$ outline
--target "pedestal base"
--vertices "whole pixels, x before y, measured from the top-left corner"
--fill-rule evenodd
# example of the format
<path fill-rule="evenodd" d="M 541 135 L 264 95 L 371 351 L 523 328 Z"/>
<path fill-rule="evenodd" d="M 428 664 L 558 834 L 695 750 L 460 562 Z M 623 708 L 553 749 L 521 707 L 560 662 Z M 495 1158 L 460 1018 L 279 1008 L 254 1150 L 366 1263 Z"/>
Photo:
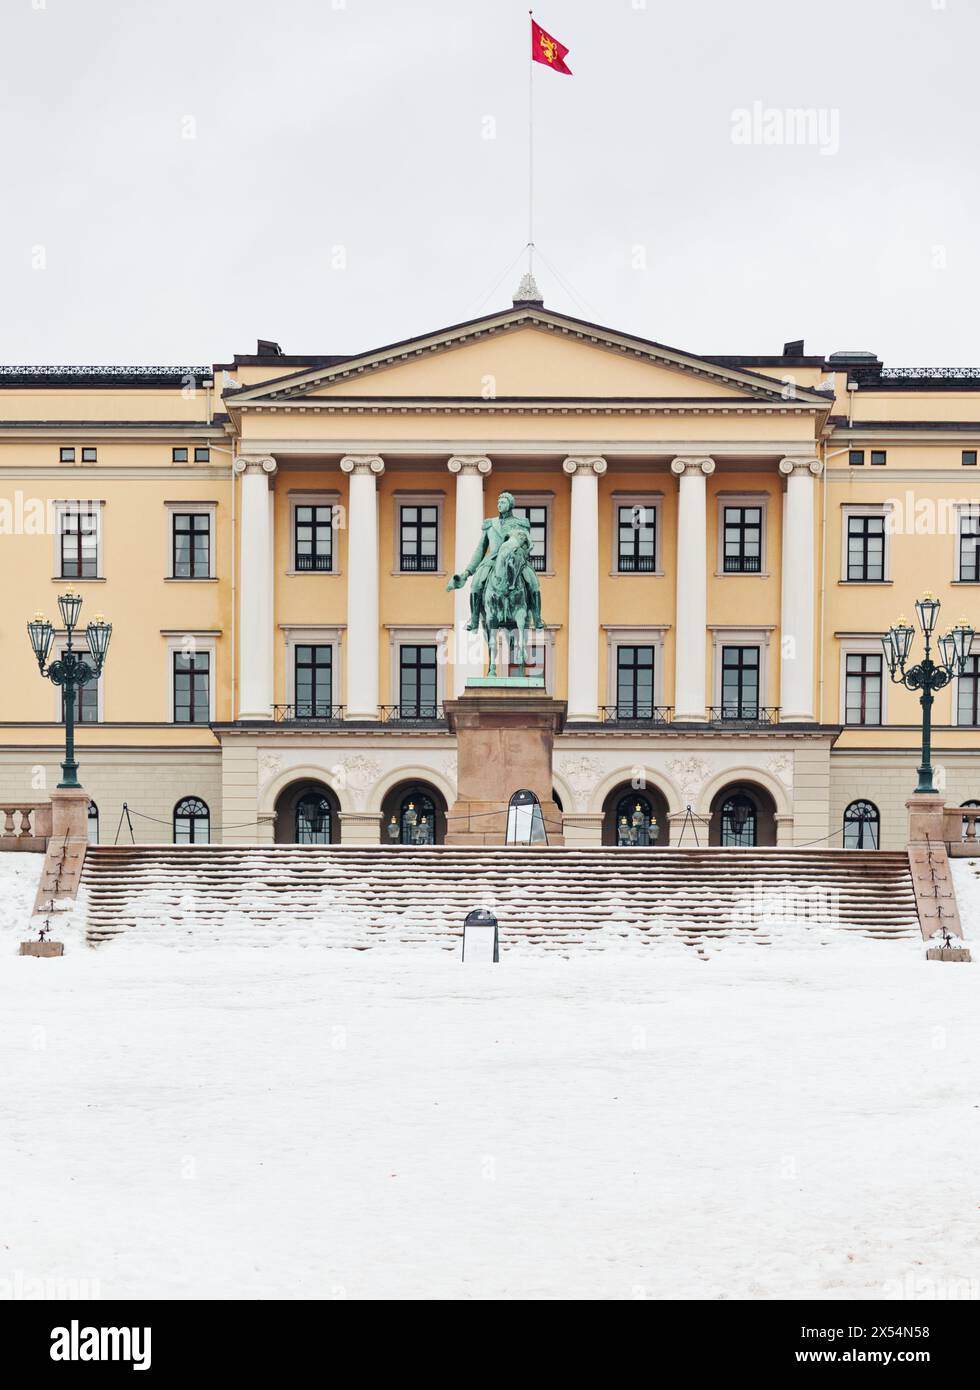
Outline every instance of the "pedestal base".
<path fill-rule="evenodd" d="M 449 725 L 457 736 L 458 798 L 448 813 L 446 843 L 450 845 L 502 845 L 506 842 L 507 814 L 511 798 L 519 789 L 528 789 L 538 797 L 549 845 L 563 845 L 561 813 L 553 799 L 552 770 L 554 736 L 564 725 L 566 704 L 548 697 L 539 683 L 524 685 L 518 685 L 489 685 L 468 682 L 461 698 L 444 703 Z"/>

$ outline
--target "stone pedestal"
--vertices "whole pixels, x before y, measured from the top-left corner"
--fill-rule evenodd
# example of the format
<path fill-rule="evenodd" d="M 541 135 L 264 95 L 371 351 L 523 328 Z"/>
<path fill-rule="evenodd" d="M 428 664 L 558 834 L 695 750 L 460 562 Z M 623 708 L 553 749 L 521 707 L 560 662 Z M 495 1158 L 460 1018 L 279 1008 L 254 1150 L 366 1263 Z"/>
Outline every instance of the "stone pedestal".
<path fill-rule="evenodd" d="M 488 678 L 478 684 L 468 683 L 459 699 L 444 702 L 449 727 L 457 736 L 457 799 L 448 814 L 446 843 L 450 845 L 503 845 L 506 840 L 507 812 L 512 795 L 523 787 L 535 793 L 539 800 L 549 845 L 563 845 L 562 816 L 553 798 L 552 766 L 554 737 L 564 726 L 566 703 L 552 699 L 536 681 L 525 677 L 519 684 L 506 678 L 493 685 Z"/>
<path fill-rule="evenodd" d="M 922 934 L 925 940 L 940 935 L 944 929 L 953 937 L 963 936 L 943 831 L 945 816 L 944 796 L 937 793 L 914 793 L 906 803 L 909 815 L 908 852 L 910 868 Z"/>

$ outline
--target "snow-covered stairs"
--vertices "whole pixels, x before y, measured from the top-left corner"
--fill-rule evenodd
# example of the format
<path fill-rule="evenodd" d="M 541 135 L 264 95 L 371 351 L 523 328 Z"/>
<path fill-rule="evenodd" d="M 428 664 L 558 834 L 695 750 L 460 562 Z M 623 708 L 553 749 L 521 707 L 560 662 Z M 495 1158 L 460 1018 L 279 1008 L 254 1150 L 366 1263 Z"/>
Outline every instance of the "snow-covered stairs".
<path fill-rule="evenodd" d="M 95 944 L 131 929 L 152 933 L 154 940 L 274 943 L 289 939 L 360 949 L 388 942 L 431 942 L 455 948 L 468 910 L 488 905 L 498 917 L 504 949 L 522 942 L 562 950 L 671 939 L 697 947 L 725 937 L 768 943 L 774 930 L 844 931 L 881 939 L 920 938 L 919 926 L 907 854 L 895 852 L 701 849 L 439 848 L 161 845 L 89 848 L 83 874 L 89 940 Z"/>

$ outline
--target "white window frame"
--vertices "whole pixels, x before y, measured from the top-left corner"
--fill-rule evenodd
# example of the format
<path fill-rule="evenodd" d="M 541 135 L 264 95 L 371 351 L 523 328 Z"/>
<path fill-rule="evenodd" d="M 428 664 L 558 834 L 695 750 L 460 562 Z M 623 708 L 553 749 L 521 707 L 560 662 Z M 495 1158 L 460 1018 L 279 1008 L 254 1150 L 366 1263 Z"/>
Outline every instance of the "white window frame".
<path fill-rule="evenodd" d="M 66 629 L 56 629 L 52 644 L 53 660 L 61 659 L 67 647 L 68 635 Z M 104 667 L 96 681 L 97 701 L 97 724 L 104 723 Z M 84 655 L 87 660 L 91 660 L 84 634 L 84 628 L 77 628 L 73 635 L 74 653 Z M 62 724 L 62 699 L 63 687 L 54 686 L 54 719 L 57 724 Z M 76 724 L 76 728 L 90 726 Z"/>
<path fill-rule="evenodd" d="M 715 576 L 726 579 L 755 579 L 772 577 L 769 565 L 769 531 L 768 518 L 770 494 L 765 492 L 720 492 L 716 495 L 717 513 L 716 529 L 717 535 Z M 760 570 L 755 572 L 736 571 L 727 573 L 724 568 L 725 507 L 755 507 L 761 510 L 760 552 Z"/>
<path fill-rule="evenodd" d="M 105 501 L 101 499 L 79 499 L 75 500 L 55 500 L 52 504 L 54 516 L 54 547 L 52 577 L 55 582 L 73 585 L 105 581 L 104 568 L 104 515 Z M 62 553 L 63 519 L 69 515 L 76 515 L 84 512 L 96 514 L 96 576 L 73 578 L 62 574 Z"/>
<path fill-rule="evenodd" d="M 215 560 L 216 516 L 217 502 L 212 500 L 201 501 L 189 500 L 185 501 L 166 501 L 164 505 L 168 514 L 167 537 L 167 548 L 164 571 L 166 582 L 185 584 L 191 584 L 216 581 Z M 173 555 L 174 521 L 176 514 L 207 514 L 209 531 L 209 572 L 206 576 L 179 578 L 173 574 Z"/>
<path fill-rule="evenodd" d="M 769 708 L 770 648 L 771 636 L 776 630 L 774 625 L 761 625 L 749 627 L 738 627 L 708 624 L 712 640 L 712 696 L 711 705 L 716 708 L 722 706 L 722 648 L 728 646 L 757 646 L 759 650 L 759 709 Z"/>
<path fill-rule="evenodd" d="M 338 577 L 342 572 L 340 567 L 339 534 L 343 517 L 340 494 L 335 490 L 291 491 L 287 494 L 288 500 L 288 567 L 284 573 L 288 576 L 295 576 L 320 580 Z M 301 570 L 296 569 L 295 540 L 295 511 L 298 506 L 330 506 L 333 510 L 334 521 L 333 532 L 333 566 L 329 571 Z"/>
<path fill-rule="evenodd" d="M 891 683 L 879 636 L 872 634 L 839 640 L 840 656 L 838 722 L 844 729 L 872 729 L 885 727 L 889 721 L 888 698 Z M 881 719 L 879 724 L 849 724 L 846 719 L 846 695 L 847 659 L 848 655 L 873 655 L 881 658 Z"/>
<path fill-rule="evenodd" d="M 418 577 L 446 576 L 445 559 L 445 537 L 444 516 L 446 495 L 444 491 L 396 491 L 392 494 L 393 510 L 393 542 L 392 575 Z M 401 510 L 402 506 L 435 506 L 437 510 L 437 549 L 435 570 L 402 570 L 401 565 Z"/>
<path fill-rule="evenodd" d="M 299 645 L 311 645 L 330 646 L 332 650 L 331 660 L 332 674 L 332 705 L 341 707 L 345 702 L 340 697 L 343 692 L 342 639 L 347 625 L 312 625 L 300 626 L 282 623 L 279 630 L 284 634 L 285 646 L 285 682 L 286 704 L 295 707 L 295 648 Z"/>
<path fill-rule="evenodd" d="M 552 577 L 557 573 L 553 567 L 555 538 L 554 531 L 554 508 L 555 494 L 551 492 L 517 492 L 502 484 L 492 505 L 496 511 L 500 493 L 509 492 L 513 496 L 515 506 L 526 507 L 544 507 L 546 511 L 546 554 L 547 568 L 541 571 L 535 571 L 539 578 Z"/>
<path fill-rule="evenodd" d="M 950 684 L 952 695 L 952 701 L 950 715 L 950 721 L 951 727 L 970 728 L 975 729 L 980 728 L 980 723 L 976 724 L 967 722 L 961 723 L 959 719 L 959 706 L 960 682 L 966 678 L 958 673 L 954 680 Z"/>
<path fill-rule="evenodd" d="M 400 706 L 400 650 L 403 645 L 434 645 L 436 649 L 436 704 L 441 707 L 445 701 L 447 683 L 446 676 L 453 643 L 454 630 L 452 625 L 410 626 L 386 624 L 389 637 L 389 685 L 390 697 L 386 704 Z"/>
<path fill-rule="evenodd" d="M 618 647 L 624 646 L 651 645 L 654 649 L 654 673 L 653 702 L 655 706 L 663 706 L 665 672 L 664 649 L 666 633 L 670 630 L 670 625 L 629 626 L 614 624 L 603 624 L 606 635 L 607 657 L 606 706 L 617 705 Z"/>
<path fill-rule="evenodd" d="M 660 492 L 634 493 L 613 492 L 611 497 L 612 537 L 610 572 L 611 577 L 640 578 L 663 577 L 665 573 L 663 563 L 663 528 L 662 523 L 664 494 Z M 624 507 L 631 508 L 641 507 L 654 512 L 655 548 L 654 569 L 650 571 L 623 571 L 619 569 L 619 509 Z"/>
<path fill-rule="evenodd" d="M 955 520 L 954 533 L 953 568 L 951 583 L 966 586 L 974 586 L 980 584 L 980 580 L 965 580 L 960 578 L 960 558 L 962 525 L 964 520 L 968 518 L 980 521 L 980 501 L 974 502 L 963 502 L 954 503 Z"/>
<path fill-rule="evenodd" d="M 843 504 L 841 508 L 841 549 L 840 580 L 842 584 L 861 586 L 872 586 L 892 583 L 891 569 L 892 559 L 892 537 L 889 521 L 894 508 L 890 502 L 877 504 Z M 848 522 L 851 517 L 878 517 L 884 520 L 883 578 L 879 580 L 860 580 L 848 578 Z"/>
<path fill-rule="evenodd" d="M 209 654 L 209 722 L 213 723 L 215 719 L 215 710 L 217 679 L 217 634 L 213 632 L 188 632 L 166 634 L 166 662 L 168 693 L 168 722 L 182 729 L 193 729 L 207 727 L 202 723 L 175 723 L 175 682 L 174 655 L 184 651 L 188 640 L 192 641 L 196 651 Z"/>

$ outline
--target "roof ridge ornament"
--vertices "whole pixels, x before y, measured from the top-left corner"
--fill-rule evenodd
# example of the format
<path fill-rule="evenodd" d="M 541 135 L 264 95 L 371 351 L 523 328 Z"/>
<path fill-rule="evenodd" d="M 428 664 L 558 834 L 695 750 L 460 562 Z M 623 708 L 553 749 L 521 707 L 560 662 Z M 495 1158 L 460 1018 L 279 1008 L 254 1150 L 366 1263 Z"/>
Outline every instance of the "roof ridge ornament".
<path fill-rule="evenodd" d="M 513 303 L 515 307 L 530 305 L 544 307 L 543 298 L 532 271 L 528 270 L 522 276 L 519 286 L 514 296 Z"/>

